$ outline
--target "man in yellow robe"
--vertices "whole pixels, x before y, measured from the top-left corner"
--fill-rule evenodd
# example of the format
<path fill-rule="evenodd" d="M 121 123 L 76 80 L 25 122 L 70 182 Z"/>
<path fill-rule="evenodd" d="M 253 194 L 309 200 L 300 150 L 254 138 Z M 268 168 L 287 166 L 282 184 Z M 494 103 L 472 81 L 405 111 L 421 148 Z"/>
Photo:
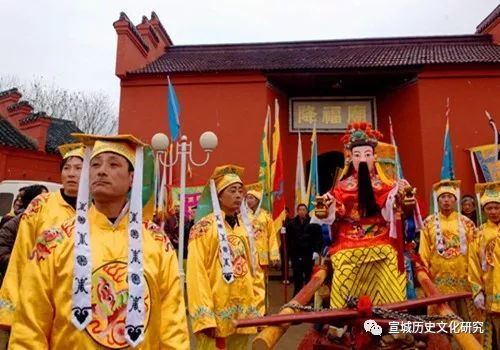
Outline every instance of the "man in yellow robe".
<path fill-rule="evenodd" d="M 476 231 L 474 223 L 460 212 L 456 207 L 459 196 L 460 181 L 443 180 L 433 186 L 433 193 L 435 212 L 424 220 L 424 226 L 420 234 L 419 253 L 423 263 L 429 270 L 432 279 L 439 291 L 444 294 L 471 290 L 467 280 L 468 266 L 467 256 L 469 247 L 474 238 Z M 471 321 L 473 311 L 471 300 L 461 300 L 449 303 L 456 314 L 465 320 Z M 433 313 L 433 308 L 429 307 L 430 312 Z"/>
<path fill-rule="evenodd" d="M 45 229 L 61 223 L 74 215 L 79 181 L 83 158 L 83 148 L 81 143 L 61 145 L 59 149 L 63 159 L 61 165 L 61 177 L 62 189 L 59 191 L 41 194 L 32 201 L 24 213 L 20 222 L 16 239 L 3 283 L 0 292 L 0 326 L 3 330 L 7 330 L 11 327 L 19 296 L 20 287 L 24 269 L 33 250 L 35 240 Z M 5 348 L 1 344 L 0 349 Z"/>
<path fill-rule="evenodd" d="M 486 223 L 481 226 L 476 240 L 470 245 L 468 279 L 472 289 L 474 303 L 477 308 L 486 312 L 486 323 L 483 346 L 487 349 L 498 349 L 500 345 L 500 236 L 500 182 L 485 184 L 478 184 L 476 187 L 479 193 L 484 192 L 481 197 L 480 203 L 485 213 L 487 219 Z"/>
<path fill-rule="evenodd" d="M 244 188 L 240 177 L 243 172 L 242 168 L 231 165 L 216 168 L 198 203 L 196 222 L 190 232 L 187 263 L 187 283 L 188 305 L 198 349 L 246 349 L 249 334 L 256 332 L 255 328 L 244 328 L 236 330 L 232 320 L 253 318 L 260 315 L 256 307 L 257 298 L 253 290 L 256 255 L 252 234 L 248 230 L 252 219 L 241 205 L 244 198 Z M 241 210 L 243 214 L 237 214 Z"/>
<path fill-rule="evenodd" d="M 254 236 L 255 240 L 258 259 L 257 269 L 255 281 L 255 292 L 258 296 L 259 300 L 257 307 L 259 311 L 263 315 L 267 313 L 267 285 L 269 262 L 272 266 L 276 266 L 280 265 L 279 242 L 278 232 L 274 230 L 273 220 L 270 214 L 263 208 L 259 205 L 262 199 L 262 186 L 258 183 L 246 185 L 247 191 L 245 201 L 254 216 L 253 225 Z"/>
<path fill-rule="evenodd" d="M 188 331 L 175 251 L 164 233 L 154 223 L 142 221 L 142 189 L 143 143 L 129 135 L 109 137 L 76 134 L 86 145 L 75 217 L 43 232 L 36 240 L 36 245 L 22 282 L 20 300 L 12 328 L 10 349 L 63 349 L 129 348 L 144 349 L 189 349 Z M 89 194 L 93 199 L 93 205 L 89 208 Z"/>

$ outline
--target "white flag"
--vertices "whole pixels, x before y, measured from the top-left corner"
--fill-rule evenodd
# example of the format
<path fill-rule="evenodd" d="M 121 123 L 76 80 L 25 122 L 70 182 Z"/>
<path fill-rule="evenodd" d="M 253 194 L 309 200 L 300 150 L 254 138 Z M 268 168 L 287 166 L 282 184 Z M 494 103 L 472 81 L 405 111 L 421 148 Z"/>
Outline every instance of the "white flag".
<path fill-rule="evenodd" d="M 299 204 L 307 204 L 307 198 L 305 182 L 305 176 L 304 171 L 302 150 L 301 135 L 299 130 L 298 138 L 297 153 L 296 175 L 295 184 L 295 211 Z"/>

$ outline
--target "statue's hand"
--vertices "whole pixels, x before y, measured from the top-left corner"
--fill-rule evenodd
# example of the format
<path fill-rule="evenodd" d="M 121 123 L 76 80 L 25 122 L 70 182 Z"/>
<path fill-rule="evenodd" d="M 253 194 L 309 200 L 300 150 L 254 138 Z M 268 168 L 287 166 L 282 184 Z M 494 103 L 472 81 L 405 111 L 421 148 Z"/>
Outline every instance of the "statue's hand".
<path fill-rule="evenodd" d="M 402 207 L 406 210 L 412 211 L 416 205 L 416 188 L 412 187 L 407 180 L 403 179 L 398 181 L 398 190 L 399 202 Z"/>
<path fill-rule="evenodd" d="M 325 194 L 325 195 L 316 197 L 315 214 L 315 216 L 319 218 L 320 219 L 326 218 L 328 215 L 328 209 L 332 203 L 333 201 Z"/>

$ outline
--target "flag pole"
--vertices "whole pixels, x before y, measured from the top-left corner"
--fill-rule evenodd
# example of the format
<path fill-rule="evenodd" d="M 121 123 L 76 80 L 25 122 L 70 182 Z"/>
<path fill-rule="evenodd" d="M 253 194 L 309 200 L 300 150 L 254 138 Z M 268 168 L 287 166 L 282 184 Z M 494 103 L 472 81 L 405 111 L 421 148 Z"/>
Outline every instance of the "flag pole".
<path fill-rule="evenodd" d="M 475 178 L 476 183 L 479 183 L 479 178 L 477 168 L 475 162 L 475 160 L 473 152 L 470 150 L 469 149 L 470 155 L 470 157 L 473 170 Z"/>
<path fill-rule="evenodd" d="M 268 180 L 268 184 L 267 184 L 269 191 L 269 195 L 271 199 L 271 216 L 272 214 L 272 188 L 273 178 L 272 169 L 274 160 L 273 158 L 272 137 L 272 115 L 271 108 L 268 104 L 269 113 L 268 126 L 267 140 L 268 144 L 269 159 L 268 170 L 269 175 Z"/>
<path fill-rule="evenodd" d="M 281 230 L 281 236 L 283 248 L 283 255 L 284 263 L 283 267 L 284 271 L 283 275 L 284 281 L 283 280 L 284 296 L 284 303 L 287 303 L 288 299 L 288 281 L 289 276 L 288 274 L 289 270 L 288 261 L 288 255 L 287 240 L 286 227 L 284 224 Z"/>
<path fill-rule="evenodd" d="M 172 142 L 169 147 L 170 148 L 168 154 L 169 162 L 168 164 L 172 164 L 173 158 L 173 151 L 174 143 Z M 168 182 L 171 187 L 173 183 L 173 167 L 169 167 L 168 170 L 169 171 L 168 178 Z M 164 160 L 166 165 L 167 155 L 167 154 L 164 155 L 165 159 Z M 163 170 L 166 171 L 166 169 Z M 163 175 L 166 176 L 166 174 Z"/>
<path fill-rule="evenodd" d="M 495 121 L 491 116 L 489 112 L 485 110 L 486 117 L 488 118 L 489 123 L 492 128 L 494 132 L 495 148 L 495 155 L 494 174 L 493 181 L 497 181 L 497 176 L 498 178 L 497 172 L 498 154 L 499 149 L 498 144 L 499 139 L 498 138 L 498 132 Z"/>

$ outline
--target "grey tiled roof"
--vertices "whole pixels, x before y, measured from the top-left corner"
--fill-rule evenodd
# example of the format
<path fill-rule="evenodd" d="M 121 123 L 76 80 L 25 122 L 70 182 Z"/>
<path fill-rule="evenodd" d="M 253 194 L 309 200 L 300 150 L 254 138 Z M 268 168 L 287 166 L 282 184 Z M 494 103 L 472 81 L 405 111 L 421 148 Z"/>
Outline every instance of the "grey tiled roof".
<path fill-rule="evenodd" d="M 62 144 L 76 142 L 76 140 L 69 134 L 74 133 L 79 133 L 83 132 L 71 121 L 55 118 L 47 117 L 45 113 L 33 113 L 22 119 L 21 124 L 24 125 L 33 122 L 41 118 L 47 118 L 50 122 L 47 134 L 45 152 L 53 154 L 58 154 L 58 147 Z M 9 121 L 0 115 L 0 145 L 1 145 L 30 150 L 37 150 L 35 143 L 27 137 L 20 131 L 13 126 Z"/>
<path fill-rule="evenodd" d="M 489 63 L 500 63 L 500 46 L 493 44 L 489 35 L 457 35 L 451 36 L 417 37 L 370 39 L 314 41 L 240 44 L 173 46 L 168 47 L 163 55 L 141 69 L 135 70 L 131 74 L 144 74 L 256 70 L 260 71 L 293 70 L 347 69 L 368 68 L 380 68 L 444 64 Z"/>
<path fill-rule="evenodd" d="M 51 120 L 52 118 L 48 116 L 47 115 L 45 112 L 38 112 L 36 113 L 31 113 L 26 116 L 19 121 L 20 126 L 21 125 L 25 125 L 35 121 L 39 119 L 44 119 Z"/>
<path fill-rule="evenodd" d="M 6 119 L 0 115 L 0 143 L 1 145 L 30 150 L 36 150 L 37 148 L 34 143 L 25 136 L 19 131 Z"/>
<path fill-rule="evenodd" d="M 482 33 L 484 29 L 485 29 L 496 20 L 497 20 L 500 15 L 500 3 L 477 27 L 476 29 L 476 33 Z"/>
<path fill-rule="evenodd" d="M 58 146 L 62 144 L 76 142 L 76 140 L 69 134 L 74 133 L 82 133 L 82 131 L 77 127 L 73 121 L 66 120 L 57 118 L 50 118 L 51 123 L 48 129 L 48 133 L 46 143 L 46 152 L 58 154 Z"/>
<path fill-rule="evenodd" d="M 18 89 L 16 88 L 10 88 L 12 89 L 8 89 L 6 90 L 0 91 L 0 97 L 7 95 L 11 93 L 16 93 L 20 95 Z"/>

